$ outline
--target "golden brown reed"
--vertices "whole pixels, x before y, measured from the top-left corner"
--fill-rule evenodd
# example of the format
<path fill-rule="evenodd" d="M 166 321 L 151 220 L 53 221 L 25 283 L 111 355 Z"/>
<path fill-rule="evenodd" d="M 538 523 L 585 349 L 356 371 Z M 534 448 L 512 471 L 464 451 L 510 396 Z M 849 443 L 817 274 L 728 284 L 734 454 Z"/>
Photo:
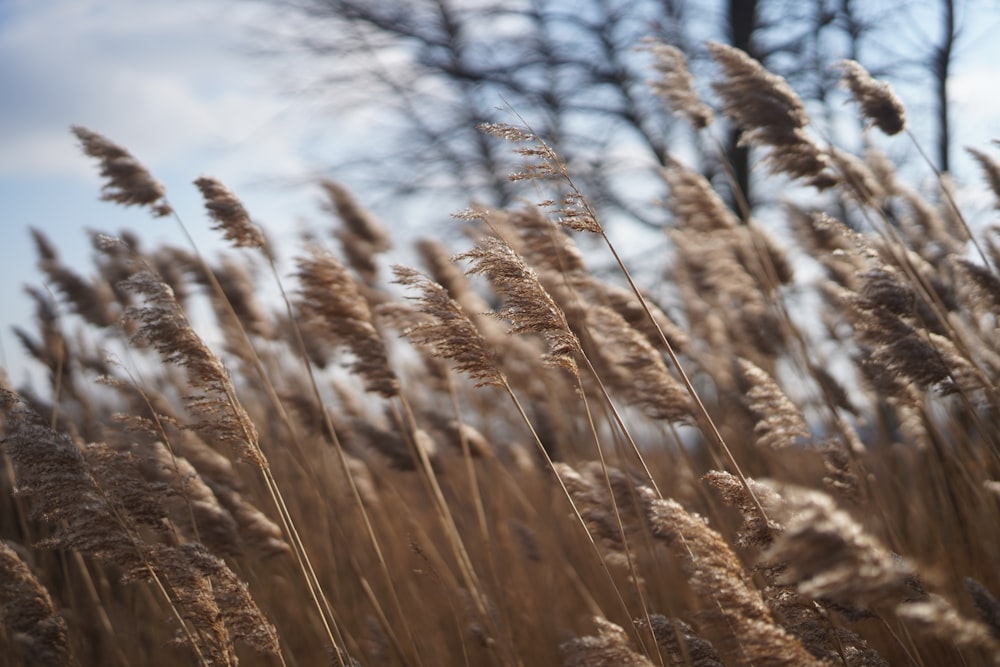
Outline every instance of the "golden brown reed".
<path fill-rule="evenodd" d="M 202 194 L 206 207 L 215 224 L 213 228 L 221 231 L 224 238 L 236 247 L 253 248 L 264 248 L 266 244 L 263 232 L 252 221 L 242 202 L 221 182 L 211 177 L 203 176 L 195 180 L 195 184 Z"/>
<path fill-rule="evenodd" d="M 835 64 L 842 72 L 842 83 L 851 93 L 856 102 L 860 105 L 864 117 L 872 124 L 888 135 L 894 135 L 906 128 L 905 108 L 887 83 L 875 80 L 865 68 L 854 60 L 843 60 Z"/>
<path fill-rule="evenodd" d="M 165 189 L 150 173 L 147 169 L 126 150 L 99 134 L 81 126 L 75 126 L 71 129 L 80 142 L 87 155 L 99 161 L 101 168 L 100 174 L 107 181 L 102 188 L 102 199 L 128 206 L 147 206 L 154 215 L 161 217 L 169 215 L 174 211 L 165 198 Z"/>
<path fill-rule="evenodd" d="M 809 119 L 802 101 L 783 78 L 767 71 L 760 63 L 741 50 L 727 45 L 710 42 L 708 48 L 713 58 L 721 68 L 723 79 L 711 85 L 722 100 L 722 112 L 744 131 L 740 143 L 771 148 L 765 160 L 774 171 L 817 184 L 825 183 L 820 177 L 827 164 L 826 156 L 805 132 Z"/>
<path fill-rule="evenodd" d="M 29 287 L 36 322 L 15 335 L 44 373 L 3 396 L 0 534 L 18 553 L 1 546 L 3 620 L 0 650 L 15 665 L 337 664 L 434 665 L 778 665 L 995 664 L 1000 656 L 996 516 L 1000 472 L 998 315 L 1000 246 L 994 228 L 981 229 L 982 257 L 967 253 L 975 241 L 953 209 L 935 203 L 951 186 L 911 189 L 883 154 L 867 152 L 863 162 L 835 147 L 817 149 L 802 105 L 789 87 L 739 51 L 714 45 L 721 112 L 743 128 L 745 140 L 768 151 L 773 169 L 831 189 L 744 226 L 700 175 L 671 160 L 663 204 L 672 211 L 671 249 L 638 280 L 596 272 L 605 251 L 624 269 L 615 247 L 576 247 L 570 232 L 605 233 L 561 157 L 532 130 L 493 126 L 529 163 L 520 173 L 552 200 L 510 210 L 471 209 L 460 216 L 475 245 L 455 261 L 438 241 L 419 244 L 428 275 L 398 266 L 392 286 L 380 270 L 390 235 L 343 186 L 326 182 L 344 262 L 313 245 L 296 257 L 298 295 L 279 316 L 266 301 L 257 255 L 229 250 L 211 261 L 194 250 L 143 246 L 136 234 L 87 232 L 95 251 L 92 271 L 67 266 L 44 232 L 33 233 L 46 288 Z M 104 199 L 168 213 L 162 188 L 130 154 L 98 134 L 78 128 L 76 136 L 101 166 Z M 279 262 L 235 195 L 215 180 L 198 179 L 214 227 L 234 246 L 264 251 L 282 293 Z M 674 52 L 660 48 L 663 94 L 699 127 L 710 117 Z M 869 122 L 904 122 L 881 88 L 850 67 Z"/>
<path fill-rule="evenodd" d="M 69 644 L 66 621 L 57 615 L 57 611 L 47 590 L 12 546 L 0 541 L 0 611 L 7 634 L 11 639 L 8 648 L 24 657 L 25 662 L 43 667 L 57 667 L 76 664 Z"/>
<path fill-rule="evenodd" d="M 365 380 L 367 390 L 389 398 L 399 393 L 398 380 L 388 364 L 385 346 L 376 328 L 368 305 L 345 267 L 330 254 L 316 247 L 310 247 L 308 256 L 297 258 L 301 297 L 300 302 L 301 316 L 310 333 L 326 338 L 332 345 L 346 347 L 353 355 L 352 370 Z"/>
<path fill-rule="evenodd" d="M 694 88 L 694 80 L 688 69 L 686 59 L 682 51 L 674 46 L 653 40 L 647 40 L 643 47 L 654 56 L 654 69 L 660 77 L 650 81 L 650 89 L 665 101 L 673 112 L 684 117 L 694 128 L 701 129 L 710 126 L 714 119 L 714 114 L 711 108 L 701 100 Z"/>

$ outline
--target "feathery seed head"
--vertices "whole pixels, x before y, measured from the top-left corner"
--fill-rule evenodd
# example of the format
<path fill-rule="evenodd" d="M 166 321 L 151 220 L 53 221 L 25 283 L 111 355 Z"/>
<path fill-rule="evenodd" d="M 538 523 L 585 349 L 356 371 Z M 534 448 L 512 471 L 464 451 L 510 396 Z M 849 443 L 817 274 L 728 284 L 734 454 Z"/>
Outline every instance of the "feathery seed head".
<path fill-rule="evenodd" d="M 689 169 L 677 161 L 672 162 L 660 171 L 670 190 L 670 196 L 667 203 L 680 227 L 702 232 L 734 228 L 739 225 L 739 221 L 714 190 L 705 177 Z"/>
<path fill-rule="evenodd" d="M 767 161 L 775 171 L 810 180 L 817 186 L 828 184 L 822 174 L 827 164 L 826 158 L 804 131 L 809 119 L 802 101 L 783 78 L 768 71 L 757 61 L 741 50 L 727 45 L 710 42 L 708 48 L 713 58 L 722 69 L 723 80 L 711 85 L 722 100 L 724 114 L 745 131 L 740 143 L 771 147 Z"/>
<path fill-rule="evenodd" d="M 990 155 L 974 148 L 966 148 L 967 152 L 978 162 L 987 181 L 995 197 L 995 207 L 1000 209 L 1000 163 Z"/>
<path fill-rule="evenodd" d="M 374 324 L 370 308 L 346 268 L 330 254 L 312 245 L 307 255 L 297 258 L 298 270 L 296 274 L 300 282 L 300 307 L 304 317 L 317 326 L 317 331 L 328 338 L 336 345 L 348 348 L 354 356 L 349 368 L 364 379 L 366 389 L 388 398 L 399 395 L 398 379 L 390 367 L 385 346 Z"/>
<path fill-rule="evenodd" d="M 72 126 L 72 130 L 81 143 L 86 154 L 98 160 L 101 165 L 101 176 L 107 180 L 102 189 L 102 199 L 128 206 L 147 206 L 156 217 L 165 217 L 174 211 L 165 199 L 165 187 L 153 178 L 149 171 L 125 149 L 115 144 L 102 135 L 80 126 Z"/>
<path fill-rule="evenodd" d="M 601 617 L 593 617 L 598 629 L 598 635 L 592 636 L 576 637 L 562 644 L 559 649 L 565 654 L 564 667 L 652 667 L 653 663 L 647 658 L 631 648 L 628 636 L 622 627 Z"/>
<path fill-rule="evenodd" d="M 686 59 L 682 51 L 674 46 L 652 39 L 646 39 L 643 48 L 654 55 L 654 67 L 661 78 L 650 82 L 651 90 L 665 101 L 668 107 L 675 113 L 682 116 L 696 129 L 702 129 L 710 125 L 714 120 L 714 115 L 710 107 L 703 102 L 694 88 L 694 81 L 688 69 Z"/>
<path fill-rule="evenodd" d="M 384 252 L 391 249 L 392 244 L 388 233 L 380 221 L 369 211 L 359 204 L 349 191 L 340 184 L 330 180 L 324 180 L 320 184 L 330 199 L 331 206 L 345 226 L 352 234 L 362 239 L 376 252 Z"/>
<path fill-rule="evenodd" d="M 784 583 L 795 585 L 801 594 L 813 598 L 827 598 L 843 604 L 865 607 L 889 600 L 900 601 L 906 594 L 913 571 L 906 562 L 892 554 L 845 511 L 840 509 L 829 495 L 816 491 L 788 486 L 776 487 L 784 501 L 768 509 L 785 527 L 764 554 L 770 563 L 785 563 L 782 576 Z"/>
<path fill-rule="evenodd" d="M 504 381 L 503 375 L 488 344 L 470 320 L 442 286 L 412 268 L 396 265 L 393 269 L 397 283 L 418 289 L 421 295 L 413 298 L 418 302 L 420 311 L 429 316 L 429 320 L 416 323 L 404 330 L 403 334 L 418 344 L 430 347 L 436 355 L 455 362 L 457 369 L 466 373 L 477 382 L 477 386 L 489 385 L 500 386 Z"/>
<path fill-rule="evenodd" d="M 222 231 L 225 239 L 231 242 L 237 247 L 264 249 L 266 244 L 262 231 L 252 222 L 248 213 L 240 200 L 218 180 L 203 175 L 194 182 L 201 192 L 209 214 L 216 223 L 212 228 Z"/>
<path fill-rule="evenodd" d="M 8 637 L 6 649 L 11 652 L 17 645 L 22 646 L 26 664 L 52 667 L 75 664 L 73 657 L 65 620 L 59 616 L 48 591 L 14 549 L 5 542 L 0 542 L 0 614 Z"/>
<path fill-rule="evenodd" d="M 842 71 L 841 84 L 850 91 L 852 96 L 861 107 L 863 115 L 871 123 L 888 135 L 896 135 L 906 127 L 905 108 L 888 83 L 876 80 L 862 65 L 852 60 L 843 60 L 833 65 Z"/>
<path fill-rule="evenodd" d="M 750 408 L 757 420 L 754 430 L 757 446 L 766 449 L 781 449 L 793 445 L 800 439 L 807 439 L 811 436 L 808 426 L 800 411 L 771 376 L 752 362 L 741 358 L 738 362 L 744 378 L 749 385 L 746 396 Z"/>
<path fill-rule="evenodd" d="M 495 316 L 510 321 L 512 333 L 519 334 L 537 333 L 544 337 L 549 347 L 549 352 L 544 358 L 546 363 L 565 368 L 574 374 L 578 372 L 576 359 L 581 353 L 580 341 L 570 329 L 562 310 L 540 283 L 536 274 L 510 246 L 500 239 L 493 237 L 486 237 L 479 242 L 475 248 L 457 256 L 457 260 L 471 260 L 473 265 L 468 274 L 482 274 L 505 301 L 504 306 Z"/>
<path fill-rule="evenodd" d="M 126 309 L 125 319 L 139 323 L 130 341 L 139 346 L 150 345 L 159 353 L 163 362 L 185 368 L 191 387 L 202 393 L 185 397 L 186 406 L 200 418 L 194 428 L 216 440 L 231 444 L 242 458 L 262 468 L 267 466 L 267 462 L 258 445 L 258 435 L 254 424 L 238 400 L 228 373 L 218 356 L 207 346 L 191 325 L 175 297 L 171 288 L 150 271 L 141 271 L 123 282 L 124 288 L 145 298 L 145 305 Z"/>
<path fill-rule="evenodd" d="M 768 138 L 774 133 L 788 132 L 804 127 L 809 123 L 803 102 L 783 78 L 766 70 L 759 62 L 740 49 L 715 42 L 708 42 L 708 48 L 713 58 L 722 69 L 724 80 L 711 85 L 722 100 L 724 114 L 755 135 Z"/>

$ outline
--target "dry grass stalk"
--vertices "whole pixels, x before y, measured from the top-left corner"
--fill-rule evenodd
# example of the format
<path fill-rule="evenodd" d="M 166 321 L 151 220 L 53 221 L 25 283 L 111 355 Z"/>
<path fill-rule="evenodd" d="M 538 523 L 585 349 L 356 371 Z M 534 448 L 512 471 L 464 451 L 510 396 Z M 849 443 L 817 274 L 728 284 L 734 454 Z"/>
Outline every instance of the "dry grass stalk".
<path fill-rule="evenodd" d="M 823 478 L 823 483 L 830 492 L 855 504 L 860 504 L 863 499 L 861 488 L 861 480 L 852 467 L 851 462 L 851 453 L 849 447 L 838 439 L 830 439 L 822 444 L 821 448 L 826 474 Z M 846 424 L 844 428 L 850 428 Z"/>
<path fill-rule="evenodd" d="M 114 295 L 110 286 L 101 279 L 85 280 L 60 261 L 58 254 L 40 229 L 30 230 L 39 255 L 38 266 L 59 293 L 63 301 L 69 304 L 75 313 L 81 316 L 88 323 L 100 328 L 109 327 L 116 323 L 118 315 L 113 305 Z"/>
<path fill-rule="evenodd" d="M 503 386 L 504 377 L 487 342 L 462 310 L 460 305 L 450 297 L 442 286 L 415 270 L 398 265 L 393 267 L 396 282 L 420 290 L 420 296 L 415 298 L 420 306 L 420 310 L 431 318 L 413 325 L 403 331 L 404 335 L 419 345 L 430 346 L 436 355 L 455 362 L 456 368 L 476 381 L 476 386 Z"/>
<path fill-rule="evenodd" d="M 260 611 L 250 594 L 247 584 L 239 579 L 222 560 L 212 555 L 201 544 L 189 543 L 176 549 L 185 555 L 176 564 L 181 568 L 177 573 L 178 577 L 183 577 L 183 572 L 196 573 L 202 581 L 211 580 L 210 594 L 217 604 L 216 616 L 211 620 L 220 619 L 233 638 L 243 641 L 261 653 L 276 655 L 280 653 L 279 639 L 275 629 Z"/>
<path fill-rule="evenodd" d="M 283 538 L 280 528 L 235 489 L 238 482 L 231 474 L 231 467 L 219 475 L 215 452 L 203 446 L 192 448 L 188 444 L 179 451 L 193 451 L 200 466 L 207 468 L 210 475 L 204 475 L 187 459 L 174 450 L 169 449 L 161 442 L 155 441 L 145 446 L 136 445 L 131 448 L 145 477 L 157 483 L 165 485 L 169 497 L 175 496 L 181 508 L 171 513 L 175 525 L 188 540 L 203 543 L 214 553 L 226 556 L 242 554 L 245 543 L 264 556 L 290 553 L 290 548 Z"/>
<path fill-rule="evenodd" d="M 226 340 L 227 349 L 240 358 L 247 360 L 252 359 L 253 349 L 248 349 L 244 332 L 271 339 L 274 330 L 257 297 L 259 288 L 254 282 L 250 267 L 229 257 L 223 257 L 211 270 L 221 293 L 215 290 L 211 280 L 200 270 L 195 272 L 198 281 L 204 284 L 207 289 L 210 300 L 217 313 L 217 320 L 228 329 Z"/>
<path fill-rule="evenodd" d="M 939 596 L 934 595 L 925 600 L 901 604 L 897 608 L 896 612 L 908 625 L 918 632 L 941 639 L 957 649 L 981 651 L 989 656 L 994 665 L 1000 665 L 1000 642 L 994 634 L 992 628 L 981 622 L 965 617 L 947 601 Z"/>
<path fill-rule="evenodd" d="M 868 163 L 850 153 L 835 147 L 830 147 L 827 152 L 832 163 L 840 173 L 842 180 L 847 187 L 847 192 L 863 206 L 872 205 L 878 207 L 888 193 L 885 185 L 879 179 Z"/>
<path fill-rule="evenodd" d="M 778 450 L 795 445 L 798 441 L 810 439 L 810 431 L 804 418 L 799 410 L 770 376 L 756 365 L 744 359 L 739 359 L 738 363 L 744 378 L 749 385 L 746 396 L 750 409 L 757 419 L 754 429 L 754 433 L 758 447 Z"/>
<path fill-rule="evenodd" d="M 867 346 L 865 370 L 870 373 L 869 378 L 878 387 L 891 391 L 892 395 L 902 399 L 909 399 L 911 386 L 924 390 L 935 387 L 944 393 L 955 392 L 957 388 L 950 369 L 941 352 L 933 346 L 927 333 L 912 324 L 895 309 L 907 307 L 909 292 L 894 289 L 894 285 L 902 285 L 891 281 L 882 283 L 883 289 L 878 286 L 879 276 L 874 274 L 865 282 L 865 289 L 855 302 L 857 309 L 852 319 L 859 342 Z"/>
<path fill-rule="evenodd" d="M 385 346 L 374 324 L 369 307 L 345 268 L 331 255 L 315 247 L 310 247 L 308 255 L 297 258 L 298 269 L 297 276 L 300 282 L 300 307 L 304 318 L 316 326 L 314 331 L 329 338 L 334 345 L 343 346 L 350 350 L 354 358 L 349 367 L 364 380 L 366 389 L 388 398 L 399 395 L 398 379 L 389 365 Z"/>
<path fill-rule="evenodd" d="M 563 482 L 580 514 L 586 522 L 589 531 L 601 545 L 608 562 L 619 566 L 628 566 L 629 540 L 634 538 L 641 527 L 641 519 L 633 509 L 634 503 L 629 490 L 636 482 L 617 469 L 609 468 L 607 480 L 599 463 L 594 462 L 574 468 L 564 463 L 556 462 L 553 468 Z M 607 486 L 611 479 L 612 491 Z"/>
<path fill-rule="evenodd" d="M 677 161 L 660 171 L 670 190 L 670 198 L 665 202 L 673 212 L 677 227 L 703 232 L 734 228 L 739 225 L 739 220 L 703 176 L 689 169 Z"/>
<path fill-rule="evenodd" d="M 96 132 L 80 126 L 71 127 L 87 155 L 99 161 L 101 166 L 101 175 L 107 181 L 102 188 L 102 199 L 128 206 L 147 206 L 156 217 L 162 217 L 172 214 L 173 210 L 166 200 L 164 186 L 154 179 L 147 169 L 126 150 Z"/>
<path fill-rule="evenodd" d="M 821 183 L 820 175 L 827 166 L 827 158 L 803 130 L 810 123 L 805 108 L 799 97 L 783 78 L 767 71 L 761 64 L 739 49 L 710 41 L 708 48 L 713 58 L 722 70 L 723 80 L 712 83 L 712 87 L 722 100 L 723 113 L 746 132 L 740 141 L 745 144 L 772 148 L 766 159 L 774 171 Z"/>
<path fill-rule="evenodd" d="M 675 281 L 686 286 L 683 296 L 693 334 L 708 343 L 708 349 L 730 351 L 726 354 L 707 354 L 704 363 L 721 386 L 733 386 L 731 356 L 743 356 L 763 366 L 769 366 L 786 336 L 770 300 L 754 270 L 760 265 L 756 263 L 748 270 L 745 245 L 747 228 L 733 228 L 706 233 L 671 230 L 668 234 L 678 250 L 678 260 L 671 271 Z M 734 316 L 721 317 L 725 312 L 733 312 Z"/>
<path fill-rule="evenodd" d="M 534 180 L 555 180 L 557 185 L 565 189 L 558 194 L 558 199 L 544 201 L 539 205 L 554 211 L 560 225 L 578 231 L 603 234 L 603 229 L 595 213 L 580 190 L 573 181 L 567 166 L 556 152 L 530 128 L 521 129 L 504 123 L 496 124 L 489 123 L 480 125 L 479 129 L 492 136 L 521 144 L 514 152 L 529 160 L 521 165 L 522 171 L 508 175 L 511 181 Z"/>
<path fill-rule="evenodd" d="M 696 129 L 707 128 L 714 120 L 714 115 L 710 107 L 704 103 L 694 89 L 694 81 L 687 67 L 686 58 L 681 50 L 671 45 L 649 39 L 644 42 L 644 50 L 648 51 L 654 56 L 654 68 L 660 78 L 649 81 L 651 90 L 665 102 L 670 110 L 683 117 Z"/>
<path fill-rule="evenodd" d="M 660 333 L 664 335 L 673 349 L 680 353 L 685 352 L 692 343 L 684 329 L 678 324 L 648 296 L 641 295 L 645 302 L 645 308 L 638 295 L 629 290 L 607 283 L 587 274 L 583 281 L 574 283 L 584 294 L 589 296 L 597 303 L 603 304 L 615 310 L 630 326 L 644 335 L 654 347 L 660 344 Z"/>
<path fill-rule="evenodd" d="M 763 593 L 774 615 L 785 628 L 800 640 L 810 653 L 827 664 L 851 667 L 890 667 L 888 663 L 858 634 L 847 628 L 836 624 L 828 611 L 814 601 L 802 598 L 792 588 L 785 586 L 769 586 Z"/>
<path fill-rule="evenodd" d="M 862 65 L 852 60 L 842 60 L 835 65 L 842 71 L 841 84 L 850 91 L 854 99 L 861 107 L 864 117 L 886 134 L 891 135 L 897 134 L 906 128 L 905 108 L 888 84 L 874 79 Z"/>
<path fill-rule="evenodd" d="M 743 523 L 737 534 L 737 545 L 744 547 L 752 547 L 765 548 L 771 544 L 775 534 L 782 530 L 783 526 L 773 521 L 764 521 L 750 497 L 746 488 L 737 477 L 724 471 L 712 470 L 703 476 L 702 481 L 715 489 L 725 504 L 739 510 L 743 518 Z M 749 485 L 765 509 L 778 506 L 782 501 L 780 495 L 769 486 L 753 479 L 748 479 Z"/>
<path fill-rule="evenodd" d="M 830 600 L 846 606 L 865 608 L 898 602 L 914 594 L 912 586 L 913 569 L 902 559 L 892 554 L 846 512 L 840 509 L 828 495 L 812 490 L 782 486 L 779 491 L 783 501 L 771 510 L 784 527 L 764 554 L 768 562 L 784 565 L 779 581 L 796 587 L 798 592 L 807 598 Z"/>
<path fill-rule="evenodd" d="M 529 207 L 508 213 L 491 211 L 484 221 L 489 227 L 497 231 L 526 262 L 540 271 L 552 271 L 574 278 L 588 273 L 582 253 L 568 232 L 548 217 L 537 207 Z"/>
<path fill-rule="evenodd" d="M 559 646 L 565 656 L 564 667 L 652 667 L 654 663 L 631 648 L 628 636 L 621 627 L 601 617 L 594 617 L 593 620 L 597 627 L 598 634 L 575 638 Z"/>
<path fill-rule="evenodd" d="M 222 231 L 224 238 L 236 247 L 265 249 L 267 244 L 261 229 L 253 223 L 242 202 L 226 186 L 216 179 L 209 177 L 200 177 L 194 182 L 202 194 L 208 214 L 215 222 L 213 229 Z"/>
<path fill-rule="evenodd" d="M 711 643 L 696 634 L 692 627 L 680 619 L 673 619 L 657 614 L 650 614 L 651 629 L 659 647 L 661 657 L 667 667 L 723 667 L 724 663 L 720 659 Z"/>
<path fill-rule="evenodd" d="M 319 183 L 330 199 L 331 208 L 338 216 L 352 235 L 368 244 L 376 252 L 384 252 L 392 248 L 391 238 L 382 223 L 370 212 L 359 204 L 348 190 L 338 183 L 330 180 L 325 180 Z"/>
<path fill-rule="evenodd" d="M 973 601 L 981 621 L 989 628 L 992 635 L 995 639 L 1000 640 L 1000 602 L 982 583 L 970 577 L 965 579 L 965 589 Z"/>
<path fill-rule="evenodd" d="M 654 348 L 647 338 L 630 326 L 616 311 L 604 306 L 592 305 L 584 309 L 584 318 L 588 333 L 593 342 L 593 350 L 589 355 L 591 359 L 599 360 L 603 369 L 602 380 L 627 403 L 639 407 L 649 419 L 671 422 L 693 422 L 693 406 L 686 390 L 670 373 L 660 354 Z"/>
<path fill-rule="evenodd" d="M 259 554 L 264 557 L 288 554 L 291 548 L 284 538 L 281 528 L 248 499 L 231 487 L 212 485 L 212 490 L 221 506 L 233 517 L 239 529 L 241 541 L 250 546 Z"/>
<path fill-rule="evenodd" d="M 48 591 L 14 549 L 5 542 L 0 542 L 0 614 L 12 654 L 23 656 L 25 663 L 42 667 L 63 667 L 77 664 L 69 642 L 65 620 L 59 616 Z"/>
<path fill-rule="evenodd" d="M 507 319 L 511 324 L 511 334 L 540 334 L 547 342 L 549 349 L 543 360 L 548 364 L 564 368 L 574 374 L 578 373 L 576 358 L 582 351 L 576 335 L 570 330 L 563 311 L 541 285 L 535 272 L 502 240 L 492 237 L 487 237 L 480 241 L 474 249 L 456 256 L 455 260 L 470 260 L 473 267 L 467 272 L 471 275 L 482 274 L 504 300 L 504 307 L 496 313 L 496 318 Z"/>
<path fill-rule="evenodd" d="M 985 152 L 968 146 L 966 150 L 979 164 L 985 178 L 995 197 L 995 207 L 1000 207 L 1000 162 Z"/>
<path fill-rule="evenodd" d="M 267 467 L 267 461 L 258 444 L 256 428 L 237 398 L 229 376 L 221 361 L 202 340 L 192 327 L 169 287 L 151 273 L 144 271 L 133 275 L 126 283 L 128 290 L 145 297 L 145 305 L 128 309 L 124 315 L 139 325 L 131 339 L 134 344 L 154 346 L 165 364 L 176 365 L 185 369 L 192 388 L 202 393 L 186 397 L 186 406 L 200 419 L 194 426 L 209 439 L 231 445 L 241 458 L 262 468 Z"/>
<path fill-rule="evenodd" d="M 176 496 L 183 510 L 173 512 L 175 525 L 187 539 L 202 542 L 216 553 L 229 556 L 239 553 L 240 549 L 236 522 L 230 513 L 221 505 L 210 487 L 185 458 L 174 455 L 162 442 L 156 441 L 138 452 L 139 466 L 146 477 L 165 486 L 171 494 Z"/>
<path fill-rule="evenodd" d="M 656 535 L 667 542 L 687 573 L 691 587 L 705 604 L 704 614 L 715 631 L 726 630 L 726 645 L 732 645 L 732 657 L 741 665 L 816 665 L 820 664 L 796 639 L 775 622 L 759 591 L 753 586 L 746 570 L 720 534 L 710 528 L 703 518 L 688 512 L 674 500 L 652 498 L 645 492 L 648 516 Z M 723 650 L 723 645 L 716 641 L 716 649 Z"/>

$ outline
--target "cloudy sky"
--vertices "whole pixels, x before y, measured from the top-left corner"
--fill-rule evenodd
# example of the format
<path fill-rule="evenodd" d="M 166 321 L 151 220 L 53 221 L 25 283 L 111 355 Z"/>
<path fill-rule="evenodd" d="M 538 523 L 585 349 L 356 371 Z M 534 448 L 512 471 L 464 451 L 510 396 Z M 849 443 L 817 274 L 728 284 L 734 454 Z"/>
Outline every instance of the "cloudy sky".
<path fill-rule="evenodd" d="M 20 345 L 10 333 L 10 325 L 30 319 L 30 307 L 21 285 L 38 281 L 29 227 L 40 228 L 56 243 L 68 265 L 86 273 L 91 252 L 85 228 L 108 232 L 134 228 L 150 240 L 185 244 L 172 221 L 151 219 L 144 211 L 121 208 L 98 201 L 100 182 L 94 163 L 82 155 L 68 128 L 76 123 L 98 131 L 131 151 L 167 186 L 168 196 L 200 241 L 210 247 L 215 235 L 207 229 L 193 179 L 203 174 L 216 176 L 240 194 L 253 214 L 273 230 L 292 232 L 302 216 L 316 216 L 318 193 L 303 185 L 323 164 L 312 133 L 328 115 L 313 96 L 296 94 L 295 65 L 289 58 L 266 58 L 259 55 L 264 45 L 254 42 L 260 26 L 275 24 L 265 5 L 218 0 L 0 0 L 0 219 L 5 233 L 0 248 L 0 366 L 10 368 L 13 382 L 20 381 Z"/>
<path fill-rule="evenodd" d="M 208 230 L 192 180 L 203 173 L 219 178 L 239 194 L 253 214 L 273 233 L 292 235 L 302 217 L 318 218 L 318 193 L 306 183 L 345 142 L 372 140 L 358 120 L 333 117 L 318 97 L 300 92 L 310 81 L 301 74 L 315 65 L 292 56 L 262 57 L 260 52 L 269 46 L 265 31 L 283 23 L 267 3 L 227 0 L 0 0 L 0 219 L 5 233 L 0 248 L 0 365 L 8 368 L 15 384 L 24 379 L 20 345 L 10 333 L 11 324 L 28 322 L 31 310 L 21 285 L 38 280 L 28 227 L 38 227 L 54 240 L 68 265 L 86 273 L 91 255 L 84 229 L 140 231 L 150 242 L 185 243 L 172 222 L 98 201 L 100 182 L 94 165 L 81 154 L 68 128 L 76 123 L 98 131 L 130 150 L 166 185 L 169 198 L 205 247 L 210 247 L 216 235 Z M 959 123 L 959 144 L 983 146 L 1000 135 L 1000 88 L 996 84 L 998 52 L 993 46 L 998 18 L 988 16 L 973 27 L 952 88 Z"/>

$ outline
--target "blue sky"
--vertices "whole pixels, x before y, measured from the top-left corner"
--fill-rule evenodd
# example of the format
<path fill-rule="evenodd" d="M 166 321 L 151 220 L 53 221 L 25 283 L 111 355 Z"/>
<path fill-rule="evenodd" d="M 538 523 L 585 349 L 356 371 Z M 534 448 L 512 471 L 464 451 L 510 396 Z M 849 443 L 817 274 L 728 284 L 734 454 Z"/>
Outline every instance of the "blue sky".
<path fill-rule="evenodd" d="M 68 126 L 85 125 L 129 149 L 166 185 L 169 197 L 205 249 L 217 241 L 207 228 L 193 179 L 204 174 L 218 177 L 235 191 L 287 252 L 302 218 L 323 219 L 318 206 L 319 192 L 307 182 L 346 146 L 379 139 L 366 132 L 365 117 L 334 117 L 319 97 L 303 93 L 315 71 L 307 56 L 262 57 L 254 52 L 267 45 L 262 35 L 284 22 L 267 3 L 226 0 L 0 0 L 0 218 L 5 232 L 0 249 L 0 346 L 0 361 L 16 384 L 25 378 L 20 345 L 10 333 L 10 324 L 27 324 L 31 311 L 21 285 L 39 282 L 28 227 L 37 226 L 55 241 L 67 264 L 86 274 L 91 256 L 84 229 L 135 230 L 151 242 L 184 243 L 173 223 L 98 201 L 100 182 L 94 165 L 80 153 Z M 959 145 L 985 146 L 1000 135 L 1000 88 L 997 84 L 998 51 L 993 46 L 997 19 L 986 11 L 986 20 L 974 24 L 952 85 Z M 981 190 L 976 173 L 958 174 Z"/>
<path fill-rule="evenodd" d="M 0 179 L 0 218 L 5 231 L 0 249 L 0 313 L 0 365 L 8 368 L 15 384 L 23 379 L 20 345 L 9 331 L 12 323 L 24 324 L 31 316 L 21 285 L 39 282 L 28 226 L 41 228 L 58 246 L 67 264 L 84 273 L 89 272 L 90 250 L 85 228 L 111 232 L 132 228 L 151 242 L 184 243 L 171 220 L 154 220 L 140 210 L 121 208 L 98 200 L 101 184 L 94 164 L 82 155 L 68 128 L 74 124 L 88 126 L 130 150 L 167 186 L 168 196 L 205 248 L 211 248 L 216 236 L 208 230 L 193 179 L 204 174 L 218 177 L 241 196 L 250 210 L 273 232 L 291 234 L 303 216 L 316 216 L 319 194 L 304 185 L 321 164 L 314 134 L 322 115 L 313 98 L 294 94 L 294 62 L 252 56 L 254 27 L 272 21 L 265 6 L 221 0 L 0 0 Z"/>

